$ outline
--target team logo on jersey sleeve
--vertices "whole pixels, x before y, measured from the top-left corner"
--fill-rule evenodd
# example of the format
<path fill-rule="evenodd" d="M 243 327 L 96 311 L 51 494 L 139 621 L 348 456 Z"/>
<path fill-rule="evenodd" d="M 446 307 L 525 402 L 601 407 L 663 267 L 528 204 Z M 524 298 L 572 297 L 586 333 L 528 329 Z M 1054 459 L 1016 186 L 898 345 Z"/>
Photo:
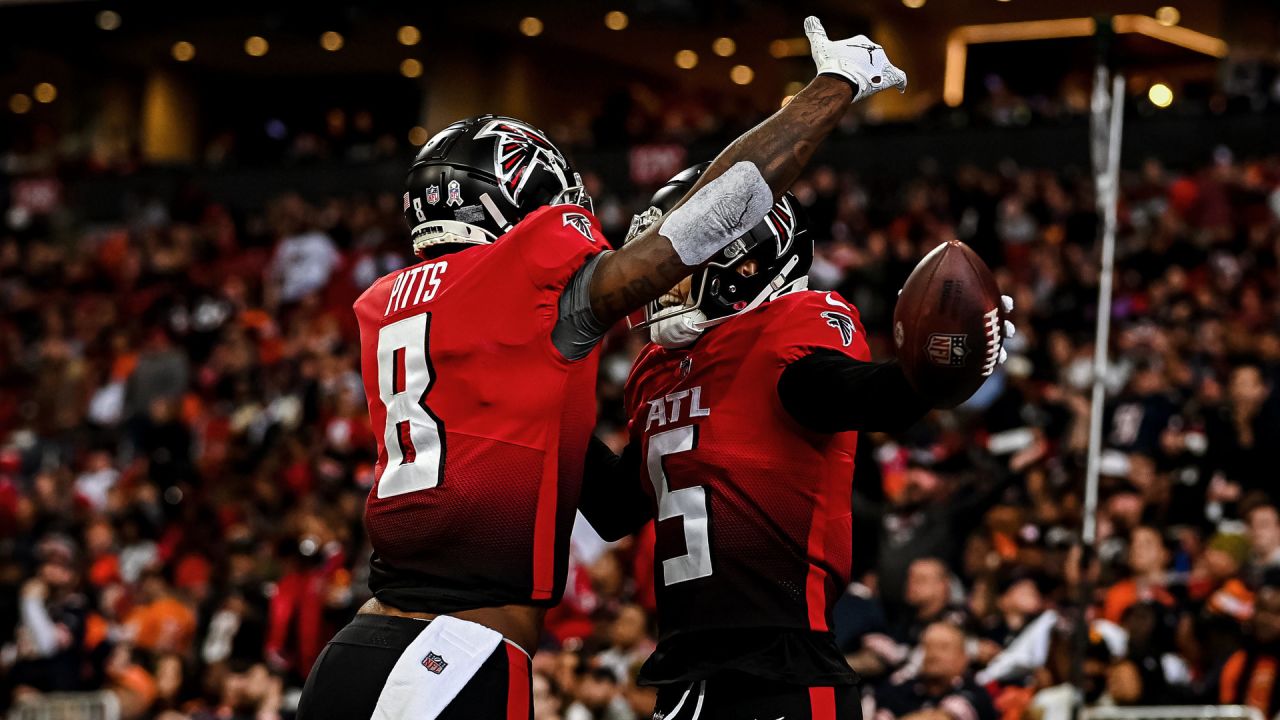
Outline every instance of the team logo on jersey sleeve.
<path fill-rule="evenodd" d="M 852 319 L 848 316 L 844 314 L 832 311 L 825 311 L 820 314 L 826 321 L 828 325 L 836 329 L 840 334 L 843 346 L 848 347 L 851 343 L 856 330 Z"/>
<path fill-rule="evenodd" d="M 572 227 L 584 236 L 585 238 L 594 243 L 595 239 L 592 234 L 590 221 L 588 217 L 580 213 L 570 212 L 566 212 L 562 217 L 562 225 Z"/>
<path fill-rule="evenodd" d="M 460 206 L 464 203 L 461 194 L 461 188 L 460 183 L 456 180 L 451 180 L 447 186 L 448 194 L 448 199 L 445 201 L 447 206 Z"/>
<path fill-rule="evenodd" d="M 422 665 L 429 671 L 438 675 L 444 671 L 448 664 L 441 655 L 429 651 L 426 656 L 422 661 Z"/>
<path fill-rule="evenodd" d="M 941 366 L 954 367 L 962 367 L 965 363 L 965 358 L 968 353 L 966 345 L 966 336 L 962 334 L 931 334 L 928 339 L 926 348 L 931 362 Z"/>
<path fill-rule="evenodd" d="M 566 174 L 568 167 L 567 161 L 547 138 L 534 128 L 514 120 L 500 119 L 491 122 L 475 135 L 476 139 L 488 137 L 495 138 L 494 170 L 504 196 L 512 205 L 519 205 L 520 196 L 530 176 L 540 167 L 559 178 L 561 187 L 568 187 Z"/>
<path fill-rule="evenodd" d="M 440 201 L 440 190 L 438 185 L 432 185 L 427 188 L 426 195 L 427 204 L 434 206 Z"/>

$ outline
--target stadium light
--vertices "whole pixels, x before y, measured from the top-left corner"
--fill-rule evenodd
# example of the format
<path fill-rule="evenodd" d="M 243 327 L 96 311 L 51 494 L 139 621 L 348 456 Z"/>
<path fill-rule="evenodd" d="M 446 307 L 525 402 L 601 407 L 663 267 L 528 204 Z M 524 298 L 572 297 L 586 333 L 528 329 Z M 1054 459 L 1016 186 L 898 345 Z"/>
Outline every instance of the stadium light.
<path fill-rule="evenodd" d="M 1180 12 L 1176 7 L 1170 6 L 1162 6 L 1156 10 L 1154 16 L 1157 22 L 1162 26 L 1169 27 L 1177 25 L 1180 21 Z"/>
<path fill-rule="evenodd" d="M 121 24 L 121 18 L 120 14 L 112 10 L 103 10 L 96 14 L 96 23 L 99 28 L 106 31 L 112 31 L 118 29 Z"/>
<path fill-rule="evenodd" d="M 1151 103 L 1159 108 L 1167 108 L 1172 104 L 1174 97 L 1172 89 L 1166 84 L 1157 82 L 1150 86 L 1147 96 Z"/>
<path fill-rule="evenodd" d="M 808 56 L 810 51 L 807 38 L 801 37 L 796 38 L 782 38 L 772 41 L 769 45 L 769 52 L 775 58 L 795 57 Z"/>
<path fill-rule="evenodd" d="M 780 105 L 780 108 L 784 108 L 794 99 L 794 95 L 787 95 L 782 98 Z"/>
<path fill-rule="evenodd" d="M 408 136 L 409 142 L 414 146 L 420 146 L 425 144 L 429 138 L 427 130 L 421 126 L 415 126 L 409 130 Z"/>
<path fill-rule="evenodd" d="M 1156 19 L 1140 15 L 1119 15 L 1114 18 L 1113 25 L 1116 33 L 1136 33 L 1220 59 L 1227 56 L 1230 47 L 1222 39 L 1181 26 L 1165 26 Z"/>
<path fill-rule="evenodd" d="M 30 110 L 32 106 L 32 102 L 30 97 L 23 93 L 14 93 L 9 100 L 9 109 L 16 114 L 24 114 Z"/>
<path fill-rule="evenodd" d="M 191 43 L 187 41 L 176 41 L 171 48 L 171 54 L 174 59 L 180 62 L 186 62 L 192 60 L 196 53 L 195 46 Z"/>
<path fill-rule="evenodd" d="M 421 33 L 417 27 L 410 25 L 400 26 L 397 32 L 397 39 L 400 44 L 407 46 L 416 45 L 421 39 Z"/>
<path fill-rule="evenodd" d="M 913 9 L 918 9 L 924 6 L 927 0 L 902 0 L 902 3 L 905 7 Z"/>
<path fill-rule="evenodd" d="M 949 34 L 946 47 L 943 99 L 948 106 L 955 107 L 963 101 L 965 71 L 969 44 L 1089 37 L 1095 34 L 1096 24 L 1092 18 L 1066 18 L 1061 19 L 960 26 Z M 1222 39 L 1182 27 L 1166 27 L 1154 18 L 1131 14 L 1114 16 L 1112 26 L 1116 34 L 1139 34 L 1217 58 L 1225 58 L 1230 48 Z"/>
<path fill-rule="evenodd" d="M 263 57 L 269 50 L 269 44 L 266 39 L 260 36 L 255 35 L 247 38 L 244 45 L 244 49 L 247 54 L 253 57 Z"/>
<path fill-rule="evenodd" d="M 736 51 L 736 43 L 732 38 L 726 37 L 719 37 L 714 40 L 712 44 L 712 50 L 717 56 L 724 57 L 732 56 Z"/>
<path fill-rule="evenodd" d="M 333 31 L 325 31 L 320 38 L 320 44 L 326 51 L 335 52 L 341 49 L 344 45 L 344 38 L 340 33 Z"/>
<path fill-rule="evenodd" d="M 541 34 L 544 28 L 543 22 L 539 18 L 530 16 L 522 19 L 519 24 L 519 29 L 521 33 L 529 37 L 535 37 Z"/>
<path fill-rule="evenodd" d="M 730 72 L 730 78 L 735 84 L 744 85 L 751 83 L 754 78 L 754 71 L 749 66 L 740 64 L 733 67 Z"/>
<path fill-rule="evenodd" d="M 629 23 L 629 19 L 625 12 L 615 10 L 607 13 L 604 18 L 604 24 L 609 30 L 620 31 L 626 28 Z"/>
<path fill-rule="evenodd" d="M 41 82 L 34 87 L 33 91 L 33 95 L 36 100 L 41 103 L 46 104 L 53 102 L 57 96 L 57 89 L 53 84 L 46 82 Z"/>
<path fill-rule="evenodd" d="M 403 77 L 410 78 L 416 78 L 421 76 L 423 71 L 422 63 L 418 59 L 408 58 L 401 62 L 399 69 Z"/>
<path fill-rule="evenodd" d="M 687 70 L 695 67 L 698 62 L 698 54 L 692 50 L 684 49 L 677 52 L 674 57 L 674 61 L 677 67 Z"/>

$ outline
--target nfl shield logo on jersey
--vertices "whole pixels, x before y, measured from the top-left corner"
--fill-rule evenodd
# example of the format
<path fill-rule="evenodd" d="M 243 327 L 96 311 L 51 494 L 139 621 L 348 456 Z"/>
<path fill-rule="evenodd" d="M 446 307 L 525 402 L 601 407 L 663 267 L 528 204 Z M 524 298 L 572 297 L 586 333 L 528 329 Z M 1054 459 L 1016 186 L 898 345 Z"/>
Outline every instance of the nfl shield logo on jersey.
<path fill-rule="evenodd" d="M 422 661 L 422 665 L 429 671 L 438 675 L 442 673 L 448 664 L 441 655 L 429 651 L 426 656 Z"/>
<path fill-rule="evenodd" d="M 953 367 L 960 367 L 964 365 L 967 352 L 965 334 L 933 334 L 928 337 L 927 351 L 931 361 L 937 365 Z"/>
<path fill-rule="evenodd" d="M 426 197 L 428 204 L 434 206 L 440 201 L 440 191 L 438 185 L 432 185 L 427 188 Z"/>

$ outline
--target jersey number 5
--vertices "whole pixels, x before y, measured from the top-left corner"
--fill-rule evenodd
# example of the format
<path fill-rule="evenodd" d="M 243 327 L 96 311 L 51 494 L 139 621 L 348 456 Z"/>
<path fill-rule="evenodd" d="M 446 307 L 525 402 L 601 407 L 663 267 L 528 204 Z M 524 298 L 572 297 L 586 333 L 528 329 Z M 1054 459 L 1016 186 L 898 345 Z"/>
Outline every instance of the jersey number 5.
<path fill-rule="evenodd" d="M 686 426 L 655 434 L 649 438 L 646 459 L 648 474 L 654 488 L 658 506 L 658 521 L 681 516 L 686 548 L 686 554 L 663 560 L 663 574 L 665 586 L 709 576 L 713 573 L 709 540 L 709 514 L 705 488 L 698 486 L 670 491 L 662 459 L 668 455 L 693 450 L 696 445 L 695 426 Z"/>
<path fill-rule="evenodd" d="M 445 448 L 442 421 L 426 407 L 425 399 L 435 380 L 428 352 L 431 313 L 421 313 L 385 326 L 379 331 L 377 353 L 379 396 L 385 410 L 386 419 L 383 438 L 387 456 L 387 463 L 378 482 L 377 498 L 385 498 L 436 487 L 443 477 Z"/>

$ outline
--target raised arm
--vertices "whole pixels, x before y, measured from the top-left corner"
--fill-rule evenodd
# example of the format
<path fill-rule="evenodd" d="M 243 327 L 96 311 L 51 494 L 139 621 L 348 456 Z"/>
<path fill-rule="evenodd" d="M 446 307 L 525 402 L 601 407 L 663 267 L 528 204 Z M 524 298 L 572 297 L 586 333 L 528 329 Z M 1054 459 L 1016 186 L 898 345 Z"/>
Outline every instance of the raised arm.
<path fill-rule="evenodd" d="M 763 219 L 777 198 L 793 183 L 822 140 L 830 133 L 850 103 L 890 87 L 906 88 L 906 76 L 889 62 L 881 47 L 862 36 L 831 42 L 817 19 L 810 16 L 804 24 L 819 75 L 786 106 L 727 146 L 674 209 L 635 239 L 599 261 L 590 284 L 590 308 L 600 324 L 611 324 L 666 292 L 722 248 Z"/>

